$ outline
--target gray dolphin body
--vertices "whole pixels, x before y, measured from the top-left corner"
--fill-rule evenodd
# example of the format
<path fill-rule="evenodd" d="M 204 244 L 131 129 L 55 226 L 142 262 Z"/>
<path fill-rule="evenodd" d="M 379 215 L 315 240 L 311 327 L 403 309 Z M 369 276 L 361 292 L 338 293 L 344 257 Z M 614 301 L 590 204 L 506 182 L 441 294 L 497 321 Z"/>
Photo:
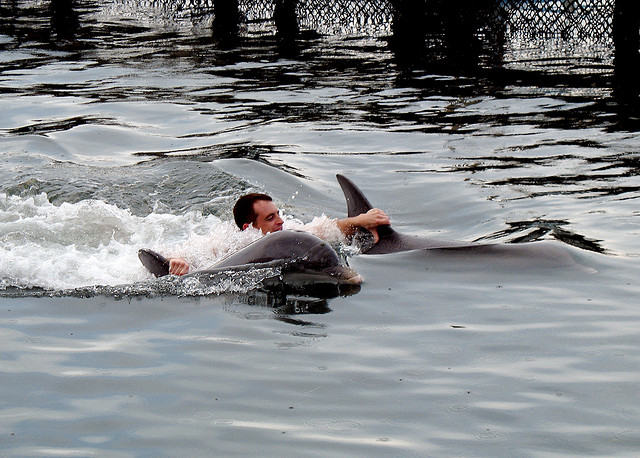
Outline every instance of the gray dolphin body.
<path fill-rule="evenodd" d="M 187 276 L 201 276 L 214 275 L 221 272 L 238 271 L 245 271 L 261 268 L 279 268 L 285 284 L 307 285 L 314 283 L 345 285 L 359 285 L 363 279 L 351 268 L 341 265 L 338 255 L 330 245 L 312 234 L 299 231 L 279 231 L 264 236 L 235 253 L 225 258 L 210 268 L 191 273 Z M 158 278 L 169 274 L 169 261 L 159 254 L 147 249 L 141 249 L 138 253 L 139 258 L 145 267 Z"/>
<path fill-rule="evenodd" d="M 360 284 L 363 280 L 354 270 L 342 265 L 336 252 L 331 246 L 321 239 L 309 233 L 300 231 L 279 231 L 268 234 L 235 253 L 220 261 L 210 269 L 199 272 L 204 273 L 230 269 L 241 270 L 246 268 L 265 267 L 281 267 L 285 273 L 305 273 L 309 275 L 326 276 L 331 277 L 339 281 L 352 284 Z"/>
<path fill-rule="evenodd" d="M 365 229 L 360 229 L 354 237 L 362 253 L 369 254 L 386 254 L 414 250 L 426 250 L 443 254 L 456 255 L 485 254 L 495 259 L 513 260 L 518 264 L 524 259 L 531 261 L 528 265 L 535 264 L 541 266 L 570 266 L 576 264 L 574 259 L 563 247 L 556 243 L 543 241 L 517 244 L 486 244 L 441 240 L 415 236 L 409 236 L 398 233 L 388 225 L 378 227 L 379 241 L 374 244 L 371 235 Z M 342 175 L 338 174 L 337 179 L 343 191 L 347 204 L 348 217 L 356 216 L 373 208 L 369 201 L 355 184 L 349 179 Z"/>

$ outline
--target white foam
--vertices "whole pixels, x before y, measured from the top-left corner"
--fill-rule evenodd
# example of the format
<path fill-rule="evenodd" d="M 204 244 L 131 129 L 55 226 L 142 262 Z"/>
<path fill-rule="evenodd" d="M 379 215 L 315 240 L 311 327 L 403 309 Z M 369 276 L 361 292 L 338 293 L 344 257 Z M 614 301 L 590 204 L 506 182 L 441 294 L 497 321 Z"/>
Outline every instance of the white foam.
<path fill-rule="evenodd" d="M 197 269 L 209 266 L 230 252 L 234 251 L 260 237 L 259 231 L 239 231 L 231 224 L 211 215 L 205 216 L 195 211 L 179 215 L 155 212 L 143 217 L 133 215 L 130 211 L 99 200 L 85 200 L 75 203 L 52 204 L 45 194 L 25 197 L 0 194 L 0 290 L 12 286 L 42 288 L 60 290 L 96 285 L 120 285 L 149 280 L 152 276 L 141 266 L 136 251 L 145 246 L 169 256 L 183 256 Z"/>

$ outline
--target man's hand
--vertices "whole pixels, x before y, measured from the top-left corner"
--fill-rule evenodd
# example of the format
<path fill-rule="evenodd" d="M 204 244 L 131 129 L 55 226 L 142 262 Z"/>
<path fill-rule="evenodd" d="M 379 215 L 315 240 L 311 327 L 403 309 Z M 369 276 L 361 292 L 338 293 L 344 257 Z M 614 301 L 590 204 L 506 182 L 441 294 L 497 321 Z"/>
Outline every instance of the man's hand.
<path fill-rule="evenodd" d="M 169 262 L 169 273 L 180 276 L 184 275 L 189 273 L 189 265 L 184 259 L 180 258 L 171 258 Z"/>
<path fill-rule="evenodd" d="M 359 215 L 355 217 L 355 225 L 366 229 L 371 231 L 381 225 L 386 225 L 390 224 L 390 220 L 384 211 L 376 208 L 372 208 L 367 212 Z"/>
<path fill-rule="evenodd" d="M 381 225 L 390 225 L 390 220 L 384 211 L 374 208 L 357 216 L 343 219 L 338 221 L 338 226 L 345 236 L 350 236 L 354 234 L 355 231 L 359 226 L 371 232 L 374 238 L 374 243 L 379 242 L 379 236 L 376 228 Z"/>

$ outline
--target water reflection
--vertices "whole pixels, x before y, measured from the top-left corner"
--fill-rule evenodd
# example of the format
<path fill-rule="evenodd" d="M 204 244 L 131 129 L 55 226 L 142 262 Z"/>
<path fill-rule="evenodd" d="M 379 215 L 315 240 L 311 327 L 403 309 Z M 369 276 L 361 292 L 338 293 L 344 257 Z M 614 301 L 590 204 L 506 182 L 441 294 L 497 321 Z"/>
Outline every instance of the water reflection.
<path fill-rule="evenodd" d="M 49 10 L 51 17 L 50 23 L 51 27 L 51 37 L 52 41 L 61 40 L 69 40 L 75 37 L 78 31 L 80 23 L 76 4 L 75 0 L 50 0 Z"/>
<path fill-rule="evenodd" d="M 256 291 L 249 294 L 232 296 L 232 303 L 238 303 L 251 306 L 255 306 L 273 309 L 274 315 L 270 315 L 281 321 L 300 326 L 318 326 L 317 324 L 303 317 L 305 315 L 314 315 L 325 314 L 331 312 L 328 299 L 308 296 L 289 295 L 277 293 L 270 291 Z"/>
<path fill-rule="evenodd" d="M 296 288 L 286 287 L 282 284 L 277 284 L 273 281 L 264 282 L 255 289 L 241 294 L 220 292 L 216 293 L 211 293 L 207 291 L 188 291 L 182 288 L 177 280 L 168 282 L 149 282 L 118 286 L 92 286 L 56 291 L 35 287 L 26 288 L 12 287 L 7 287 L 0 290 L 0 298 L 18 298 L 29 297 L 44 298 L 65 297 L 85 299 L 99 297 L 113 298 L 117 300 L 129 300 L 136 298 L 180 297 L 186 295 L 190 297 L 219 297 L 228 304 L 241 304 L 272 309 L 277 319 L 299 325 L 312 325 L 310 321 L 293 317 L 299 315 L 310 315 L 325 314 L 331 312 L 329 301 L 334 298 L 358 294 L 360 286 L 342 286 L 321 284 L 309 285 L 304 288 Z"/>
<path fill-rule="evenodd" d="M 240 24 L 240 13 L 238 9 L 238 0 L 229 0 L 221 1 L 214 1 L 214 17 L 212 25 L 213 37 L 217 44 L 223 49 L 229 49 L 238 44 L 238 39 Z"/>
<path fill-rule="evenodd" d="M 508 228 L 479 238 L 473 241 L 476 242 L 499 239 L 506 237 L 514 236 L 507 241 L 510 243 L 522 243 L 542 240 L 548 235 L 564 243 L 586 250 L 601 253 L 605 253 L 606 249 L 601 245 L 600 240 L 596 240 L 577 233 L 562 226 L 568 226 L 571 222 L 563 220 L 556 220 L 534 219 L 536 220 L 507 222 Z"/>
<path fill-rule="evenodd" d="M 78 5 L 75 0 L 52 0 L 48 2 L 22 2 L 18 1 L 4 2 L 0 3 L 0 33 L 16 38 L 17 44 L 30 44 L 52 49 L 74 49 L 79 44 L 78 39 L 86 39 L 91 37 L 89 30 L 83 27 L 81 17 L 94 10 L 97 4 L 93 2 L 83 2 L 82 6 Z"/>
<path fill-rule="evenodd" d="M 363 119 L 376 124 L 388 123 L 389 118 L 411 123 L 426 132 L 446 126 L 453 124 L 480 125 L 487 123 L 537 123 L 542 127 L 563 122 L 572 127 L 608 124 L 614 129 L 638 130 L 638 97 L 628 97 L 639 86 L 627 78 L 622 80 L 626 85 L 615 84 L 616 104 L 612 106 L 610 98 L 614 66 L 610 43 L 589 42 L 581 47 L 569 41 L 547 40 L 531 42 L 512 40 L 504 49 L 503 58 L 483 61 L 486 56 L 497 54 L 493 49 L 478 50 L 476 45 L 456 44 L 436 34 L 430 36 L 416 27 L 398 27 L 405 32 L 420 35 L 390 39 L 392 54 L 382 41 L 354 41 L 347 46 L 297 33 L 293 24 L 276 30 L 292 29 L 291 33 L 252 34 L 216 30 L 238 21 L 229 19 L 217 24 L 216 17 L 235 17 L 235 2 L 229 2 L 230 12 L 218 12 L 210 27 L 202 16 L 212 17 L 212 5 L 181 21 L 176 8 L 176 23 L 170 29 L 164 24 L 145 24 L 141 20 L 142 4 L 136 12 L 134 3 L 119 4 L 119 8 L 129 8 L 134 18 L 115 19 L 107 15 L 111 4 L 104 5 L 99 13 L 96 4 L 83 4 L 81 9 L 73 0 L 55 0 L 48 7 L 14 2 L 4 7 L 5 19 L 0 22 L 0 32 L 16 39 L 15 45 L 28 44 L 56 49 L 73 41 L 73 50 L 83 50 L 84 56 L 66 56 L 62 59 L 102 60 L 130 67 L 144 66 L 146 62 L 165 60 L 174 71 L 188 72 L 194 70 L 218 76 L 221 84 L 203 93 L 203 87 L 142 87 L 125 89 L 108 81 L 98 82 L 96 87 L 70 84 L 41 84 L 33 87 L 39 94 L 66 95 L 72 90 L 96 101 L 119 101 L 136 97 L 227 105 L 238 100 L 252 109 L 226 113 L 228 119 L 247 122 L 266 122 L 283 118 L 289 122 L 343 119 L 347 122 Z M 394 84 L 418 89 L 416 101 L 435 94 L 459 98 L 517 90 L 524 96 L 536 91 L 557 89 L 559 95 L 575 100 L 584 95 L 593 106 L 555 112 L 553 117 L 531 117 L 515 119 L 508 114 L 488 115 L 462 114 L 456 111 L 431 113 L 398 113 L 395 107 L 371 96 L 357 105 L 358 111 L 343 96 L 343 103 L 305 103 L 280 99 L 276 102 L 249 98 L 242 91 L 257 85 L 268 89 L 281 88 L 307 94 L 326 74 L 340 74 L 341 78 L 332 84 L 343 86 L 344 77 L 367 78 L 368 91 L 383 90 Z M 10 60 L 2 64 L 3 70 L 20 70 L 45 65 L 61 58 L 54 56 L 32 56 L 28 59 Z M 424 72 L 458 75 L 455 79 L 418 78 Z M 614 108 L 622 110 L 616 119 L 598 116 Z M 291 12 L 291 2 L 281 0 L 277 11 Z M 273 65 L 234 65 L 240 62 L 269 62 Z M 296 59 L 274 65 L 283 55 Z M 461 57 L 462 48 L 471 50 L 474 56 Z M 375 21 L 390 20 L 386 12 L 376 17 Z M 407 22 L 422 16 L 407 13 Z M 26 88 L 4 88 L 5 92 L 22 91 Z M 171 12 L 160 9 L 166 20 L 171 18 Z M 233 36 L 232 42 L 220 43 L 226 36 Z M 187 28 L 188 24 L 197 22 L 201 27 Z"/>
<path fill-rule="evenodd" d="M 522 197 L 531 198 L 556 195 L 571 195 L 584 198 L 607 196 L 632 197 L 640 193 L 640 186 L 631 183 L 623 184 L 619 181 L 622 176 L 634 178 L 640 175 L 640 162 L 634 154 L 626 153 L 600 155 L 587 152 L 607 147 L 591 140 L 576 139 L 556 142 L 539 142 L 532 145 L 505 149 L 492 156 L 480 156 L 464 158 L 462 162 L 445 171 L 456 173 L 469 173 L 480 176 L 471 179 L 483 185 L 498 187 L 517 187 L 528 190 Z M 577 153 L 547 154 L 547 148 L 566 149 L 567 146 Z"/>

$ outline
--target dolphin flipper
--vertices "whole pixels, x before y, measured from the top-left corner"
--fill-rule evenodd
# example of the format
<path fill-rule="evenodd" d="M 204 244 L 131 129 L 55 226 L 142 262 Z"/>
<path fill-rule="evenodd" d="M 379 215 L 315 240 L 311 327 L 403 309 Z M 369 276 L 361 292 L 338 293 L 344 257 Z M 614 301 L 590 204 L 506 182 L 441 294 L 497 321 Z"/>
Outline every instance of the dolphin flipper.
<path fill-rule="evenodd" d="M 165 276 L 169 274 L 169 262 L 166 258 L 159 254 L 151 250 L 147 249 L 140 249 L 138 252 L 138 256 L 143 265 L 151 272 L 154 276 L 159 277 Z"/>

